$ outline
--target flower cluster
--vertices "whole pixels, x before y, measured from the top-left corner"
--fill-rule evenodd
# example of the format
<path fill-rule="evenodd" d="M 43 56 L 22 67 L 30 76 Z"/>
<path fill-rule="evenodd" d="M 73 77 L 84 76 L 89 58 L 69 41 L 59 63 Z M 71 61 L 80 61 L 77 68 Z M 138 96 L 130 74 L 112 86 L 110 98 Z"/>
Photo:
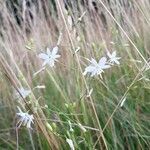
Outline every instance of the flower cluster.
<path fill-rule="evenodd" d="M 51 66 L 49 67 L 54 67 L 56 61 L 59 61 L 56 59 L 60 57 L 61 56 L 57 54 L 58 50 L 58 47 L 57 46 L 53 48 L 51 52 L 49 48 L 47 48 L 47 52 L 45 53 L 41 53 L 38 55 L 40 59 L 41 58 L 44 61 L 42 65 L 42 67 L 45 67 L 47 64 Z M 35 123 L 33 122 L 34 118 L 33 115 L 28 114 L 28 112 L 22 112 L 22 110 L 18 107 L 19 112 L 17 113 L 16 113 L 19 119 L 18 124 L 19 124 L 18 127 L 20 127 L 22 125 L 28 127 L 26 128 L 31 128 L 31 123 Z M 27 90 L 23 88 L 19 88 L 18 91 L 17 95 L 16 95 L 19 99 L 20 97 L 20 96 L 24 98 L 24 99 L 32 92 L 29 90 Z M 42 86 L 36 86 L 38 87 L 34 87 L 37 88 L 46 88 Z"/>
<path fill-rule="evenodd" d="M 106 57 L 104 57 L 100 58 L 99 62 L 98 62 L 93 58 L 90 60 L 89 60 L 91 64 L 85 68 L 85 70 L 83 74 L 83 75 L 90 74 L 91 77 L 98 75 L 100 75 L 102 78 L 101 74 L 105 71 L 104 70 L 109 68 L 113 65 L 115 64 L 119 65 L 120 64 L 118 60 L 120 59 L 120 57 L 116 57 L 116 51 L 115 51 L 111 54 L 109 51 L 107 54 L 108 58 Z"/>
<path fill-rule="evenodd" d="M 102 57 L 98 62 L 93 58 L 90 60 L 89 60 L 91 64 L 85 68 L 83 75 L 90 74 L 91 77 L 98 75 L 100 75 L 102 78 L 101 74 L 105 71 L 104 70 L 109 68 L 115 64 L 120 65 L 119 60 L 121 58 L 116 56 L 116 52 L 115 50 L 112 54 L 109 52 L 107 53 L 107 57 Z M 58 48 L 56 45 L 50 52 L 50 50 L 48 47 L 46 53 L 41 53 L 37 56 L 43 60 L 42 68 L 43 67 L 44 69 L 47 64 L 51 67 L 54 67 L 56 61 L 59 61 L 56 59 L 60 57 L 61 56 L 57 54 L 58 52 Z M 18 127 L 19 127 L 22 125 L 28 127 L 26 128 L 31 128 L 31 124 L 33 124 L 34 117 L 27 112 L 24 112 L 18 107 L 19 112 L 17 113 L 16 113 L 19 119 L 18 124 L 19 124 Z M 18 93 L 19 92 L 18 96 L 21 95 L 24 99 L 31 94 L 31 91 L 23 88 L 18 89 Z M 71 149 L 73 150 L 74 148 L 73 143 L 71 139 L 66 139 L 67 143 L 69 144 Z M 71 122 L 69 122 L 70 127 L 70 131 L 73 131 L 71 124 Z M 34 88 L 45 88 L 45 86 L 38 86 Z M 88 98 L 91 94 L 93 89 L 92 89 L 87 96 Z M 82 128 L 85 132 L 86 130 L 81 126 L 83 125 L 79 124 L 80 128 Z"/>

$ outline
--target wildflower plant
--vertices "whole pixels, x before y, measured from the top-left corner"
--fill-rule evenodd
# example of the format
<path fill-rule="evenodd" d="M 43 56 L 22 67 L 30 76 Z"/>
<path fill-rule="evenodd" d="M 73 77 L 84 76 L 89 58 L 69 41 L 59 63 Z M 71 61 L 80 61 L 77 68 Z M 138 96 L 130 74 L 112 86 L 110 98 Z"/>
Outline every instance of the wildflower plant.
<path fill-rule="evenodd" d="M 111 54 L 108 52 L 107 54 L 109 58 L 108 60 L 107 57 L 104 57 L 100 58 L 99 62 L 98 62 L 93 58 L 90 60 L 89 60 L 91 64 L 85 68 L 85 72 L 84 70 L 83 75 L 90 74 L 91 77 L 95 76 L 100 75 L 100 76 L 102 79 L 102 75 L 101 74 L 105 72 L 103 71 L 109 68 L 111 68 L 111 66 L 115 63 L 119 65 L 120 64 L 118 60 L 120 59 L 120 57 L 116 57 L 116 51 L 115 51 Z"/>

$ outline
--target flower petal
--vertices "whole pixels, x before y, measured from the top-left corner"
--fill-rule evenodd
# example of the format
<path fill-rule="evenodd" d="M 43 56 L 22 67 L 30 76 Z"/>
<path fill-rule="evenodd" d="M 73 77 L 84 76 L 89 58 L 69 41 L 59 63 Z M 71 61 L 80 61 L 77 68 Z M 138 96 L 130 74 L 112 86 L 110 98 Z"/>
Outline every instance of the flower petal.
<path fill-rule="evenodd" d="M 107 55 L 110 59 L 112 56 L 110 52 L 108 50 Z"/>
<path fill-rule="evenodd" d="M 90 62 L 94 65 L 96 66 L 97 65 L 97 61 L 94 59 L 92 57 Z"/>
<path fill-rule="evenodd" d="M 102 66 L 102 69 L 107 69 L 111 67 L 110 65 L 106 65 Z"/>
<path fill-rule="evenodd" d="M 51 66 L 49 67 L 54 67 L 54 61 L 52 60 L 47 63 Z"/>
<path fill-rule="evenodd" d="M 115 60 L 115 63 L 119 65 L 121 63 L 117 60 Z"/>
<path fill-rule="evenodd" d="M 106 57 L 102 57 L 99 61 L 99 63 L 98 63 L 100 66 L 105 64 L 107 60 L 107 58 Z"/>
<path fill-rule="evenodd" d="M 116 52 L 115 50 L 112 54 L 112 57 L 116 57 Z"/>
<path fill-rule="evenodd" d="M 60 57 L 62 55 L 55 55 L 54 58 L 55 59 Z"/>
<path fill-rule="evenodd" d="M 53 48 L 52 53 L 53 56 L 57 54 L 58 50 L 58 47 L 57 46 Z"/>
<path fill-rule="evenodd" d="M 43 62 L 42 67 L 44 67 L 49 61 L 49 59 L 47 59 Z"/>
<path fill-rule="evenodd" d="M 47 48 L 47 55 L 50 56 L 51 54 L 51 52 L 49 48 Z"/>
<path fill-rule="evenodd" d="M 38 57 L 45 60 L 49 58 L 47 54 L 43 53 L 41 53 L 37 56 L 40 56 Z"/>

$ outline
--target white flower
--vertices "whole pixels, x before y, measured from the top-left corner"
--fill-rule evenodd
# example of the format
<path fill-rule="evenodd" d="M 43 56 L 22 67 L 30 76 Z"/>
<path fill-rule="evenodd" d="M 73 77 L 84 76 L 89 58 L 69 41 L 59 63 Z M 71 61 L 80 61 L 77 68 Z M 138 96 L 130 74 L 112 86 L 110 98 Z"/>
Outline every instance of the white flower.
<path fill-rule="evenodd" d="M 38 57 L 44 60 L 43 64 L 42 65 L 42 66 L 46 66 L 44 65 L 49 64 L 51 68 L 52 66 L 53 68 L 55 61 L 59 61 L 56 59 L 60 57 L 60 55 L 57 55 L 58 49 L 57 45 L 56 47 L 53 48 L 51 52 L 49 48 L 47 48 L 47 53 L 41 53 L 37 56 L 40 56 Z"/>
<path fill-rule="evenodd" d="M 28 114 L 28 112 L 25 113 L 23 112 L 22 111 L 19 107 L 17 107 L 19 111 L 19 113 L 16 113 L 19 118 L 19 122 L 18 120 L 19 126 L 17 127 L 20 127 L 22 125 L 28 127 L 26 128 L 31 128 L 31 123 L 35 123 L 33 122 L 34 118 L 33 115 Z"/>
<path fill-rule="evenodd" d="M 92 78 L 93 76 L 98 75 L 100 74 L 101 76 L 101 73 L 105 71 L 103 70 L 111 67 L 111 66 L 107 64 L 107 58 L 106 57 L 102 57 L 99 61 L 98 64 L 96 60 L 92 58 L 90 62 L 92 63 L 87 67 L 86 67 L 84 72 L 83 75 L 87 75 L 85 74 L 90 73 Z"/>
<path fill-rule="evenodd" d="M 23 88 L 18 89 L 19 93 L 17 93 L 18 98 L 20 95 L 21 93 L 21 95 L 24 99 L 32 92 L 29 90 L 27 90 L 22 87 Z"/>
<path fill-rule="evenodd" d="M 115 50 L 112 54 L 109 52 L 107 52 L 107 56 L 109 57 L 109 62 L 113 65 L 115 63 L 119 65 L 121 63 L 117 60 L 121 59 L 121 57 L 116 57 L 116 52 Z"/>
<path fill-rule="evenodd" d="M 66 141 L 69 145 L 71 149 L 71 150 L 75 150 L 73 143 L 74 142 L 70 139 L 66 139 Z"/>

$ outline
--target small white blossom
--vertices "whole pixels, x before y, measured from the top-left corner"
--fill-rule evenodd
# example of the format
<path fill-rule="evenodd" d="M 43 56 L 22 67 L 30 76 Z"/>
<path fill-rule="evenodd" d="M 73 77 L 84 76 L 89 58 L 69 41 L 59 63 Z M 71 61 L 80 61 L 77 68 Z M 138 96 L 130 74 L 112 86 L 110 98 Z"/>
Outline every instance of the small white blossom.
<path fill-rule="evenodd" d="M 109 52 L 107 52 L 107 56 L 109 57 L 109 62 L 113 65 L 115 62 L 118 66 L 120 63 L 118 60 L 122 58 L 120 57 L 116 57 L 116 52 L 115 50 L 112 54 Z"/>
<path fill-rule="evenodd" d="M 19 111 L 19 113 L 16 113 L 19 118 L 18 124 L 19 122 L 19 127 L 22 125 L 28 127 L 26 128 L 31 128 L 31 123 L 35 123 L 33 122 L 34 118 L 33 115 L 28 114 L 28 112 L 25 113 L 23 112 L 22 111 L 19 107 L 17 107 Z"/>
<path fill-rule="evenodd" d="M 57 46 L 53 48 L 51 52 L 49 48 L 47 48 L 47 53 L 41 53 L 37 56 L 40 56 L 38 57 L 44 60 L 43 64 L 41 65 L 44 66 L 47 64 L 51 65 L 50 66 L 50 67 L 54 67 L 54 65 L 55 61 L 59 61 L 56 59 L 60 57 L 61 56 L 57 54 L 58 50 L 58 47 Z"/>
<path fill-rule="evenodd" d="M 93 76 L 97 75 L 101 75 L 101 73 L 105 71 L 103 70 L 111 67 L 111 66 L 107 64 L 107 58 L 106 57 L 103 57 L 99 60 L 98 64 L 96 60 L 92 58 L 90 62 L 91 62 L 91 64 L 85 68 L 85 70 L 83 74 L 83 75 L 87 75 L 85 74 L 90 73 L 92 78 Z"/>
<path fill-rule="evenodd" d="M 17 93 L 18 98 L 20 95 L 21 93 L 21 95 L 24 99 L 32 92 L 29 90 L 27 90 L 23 88 L 19 88 L 21 89 L 18 89 L 19 93 Z"/>
<path fill-rule="evenodd" d="M 69 145 L 71 149 L 71 150 L 75 150 L 73 143 L 74 142 L 70 139 L 66 139 L 66 141 Z"/>

